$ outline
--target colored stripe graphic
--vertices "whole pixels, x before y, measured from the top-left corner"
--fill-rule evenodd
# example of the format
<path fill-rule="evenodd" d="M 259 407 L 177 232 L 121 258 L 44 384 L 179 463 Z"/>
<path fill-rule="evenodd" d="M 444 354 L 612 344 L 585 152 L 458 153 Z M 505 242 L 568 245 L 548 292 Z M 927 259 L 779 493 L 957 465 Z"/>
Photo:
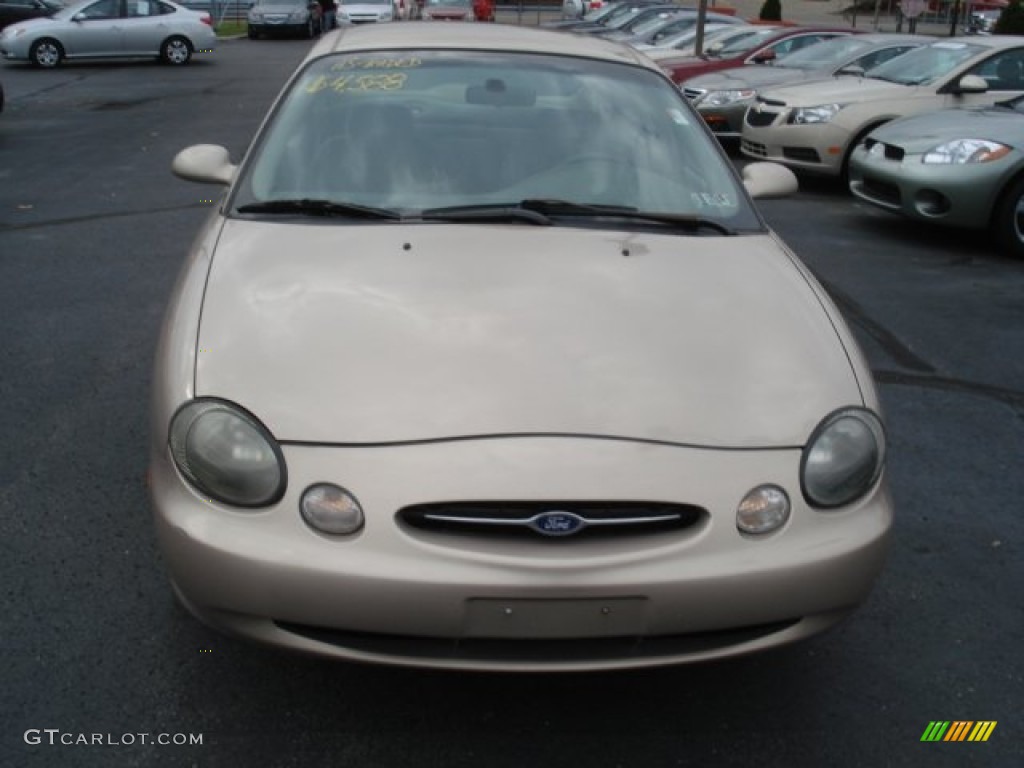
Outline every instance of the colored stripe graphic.
<path fill-rule="evenodd" d="M 987 741 L 996 726 L 997 721 L 979 721 L 968 738 L 969 741 Z"/>
<path fill-rule="evenodd" d="M 973 725 L 973 721 L 954 721 L 951 726 L 946 736 L 943 740 L 946 741 L 962 741 L 966 736 L 970 727 Z"/>
<path fill-rule="evenodd" d="M 952 742 L 961 742 L 966 741 L 979 742 L 988 741 L 998 721 L 930 721 L 921 737 L 921 742 L 935 742 L 939 741 Z"/>

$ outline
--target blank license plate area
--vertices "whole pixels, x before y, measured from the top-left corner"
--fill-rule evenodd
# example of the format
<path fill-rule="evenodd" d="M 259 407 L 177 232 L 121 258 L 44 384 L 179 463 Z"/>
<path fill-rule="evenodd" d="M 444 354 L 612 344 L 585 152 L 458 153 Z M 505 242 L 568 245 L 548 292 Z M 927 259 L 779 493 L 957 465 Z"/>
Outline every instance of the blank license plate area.
<path fill-rule="evenodd" d="M 646 625 L 646 597 L 575 600 L 469 599 L 466 605 L 464 636 L 475 638 L 497 638 L 538 639 L 610 637 L 643 635 Z"/>

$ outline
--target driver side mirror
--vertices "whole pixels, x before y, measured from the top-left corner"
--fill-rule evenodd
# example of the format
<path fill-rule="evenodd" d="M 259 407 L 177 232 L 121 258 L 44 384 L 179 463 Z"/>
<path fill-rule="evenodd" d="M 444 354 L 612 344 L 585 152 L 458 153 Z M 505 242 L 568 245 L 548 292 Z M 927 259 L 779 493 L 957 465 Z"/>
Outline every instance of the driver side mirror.
<path fill-rule="evenodd" d="M 760 64 L 773 62 L 777 57 L 774 50 L 769 49 L 754 56 L 751 60 L 754 63 Z"/>

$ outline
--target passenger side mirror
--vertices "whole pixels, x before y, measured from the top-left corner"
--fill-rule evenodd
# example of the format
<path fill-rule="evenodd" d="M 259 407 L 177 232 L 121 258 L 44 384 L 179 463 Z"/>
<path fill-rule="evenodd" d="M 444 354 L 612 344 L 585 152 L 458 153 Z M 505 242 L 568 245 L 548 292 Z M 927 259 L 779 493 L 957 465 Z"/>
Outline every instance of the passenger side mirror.
<path fill-rule="evenodd" d="M 961 77 L 953 93 L 965 94 L 986 92 L 989 88 L 988 82 L 983 78 L 976 75 L 967 74 Z"/>
<path fill-rule="evenodd" d="M 751 197 L 763 199 L 788 196 L 794 194 L 798 191 L 798 182 L 794 173 L 788 168 L 778 163 L 770 162 L 754 162 L 745 166 L 742 170 L 741 175 L 744 187 Z"/>
<path fill-rule="evenodd" d="M 769 49 L 754 56 L 751 60 L 754 63 L 761 64 L 773 62 L 777 57 L 774 50 Z"/>

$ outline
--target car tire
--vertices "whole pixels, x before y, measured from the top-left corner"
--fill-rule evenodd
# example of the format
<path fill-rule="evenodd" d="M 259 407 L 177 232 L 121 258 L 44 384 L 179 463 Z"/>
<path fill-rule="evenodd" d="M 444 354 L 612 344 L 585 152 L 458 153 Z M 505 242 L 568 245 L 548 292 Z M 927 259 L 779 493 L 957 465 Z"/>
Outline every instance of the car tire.
<path fill-rule="evenodd" d="M 1006 189 L 1002 195 L 995 209 L 992 224 L 992 231 L 995 239 L 1003 253 L 1018 258 L 1024 258 L 1024 175 L 1014 180 Z"/>
<path fill-rule="evenodd" d="M 29 53 L 29 57 L 33 65 L 44 68 L 52 68 L 58 66 L 64 58 L 64 50 L 60 43 L 56 40 L 51 38 L 43 38 L 34 42 L 31 47 Z"/>
<path fill-rule="evenodd" d="M 258 32 L 254 29 L 250 27 L 247 31 L 247 35 L 249 40 L 255 40 L 259 38 Z"/>
<path fill-rule="evenodd" d="M 177 66 L 186 64 L 190 61 L 192 54 L 192 45 L 186 38 L 179 36 L 173 36 L 166 39 L 162 44 L 160 50 L 160 55 L 161 61 L 167 64 Z"/>

